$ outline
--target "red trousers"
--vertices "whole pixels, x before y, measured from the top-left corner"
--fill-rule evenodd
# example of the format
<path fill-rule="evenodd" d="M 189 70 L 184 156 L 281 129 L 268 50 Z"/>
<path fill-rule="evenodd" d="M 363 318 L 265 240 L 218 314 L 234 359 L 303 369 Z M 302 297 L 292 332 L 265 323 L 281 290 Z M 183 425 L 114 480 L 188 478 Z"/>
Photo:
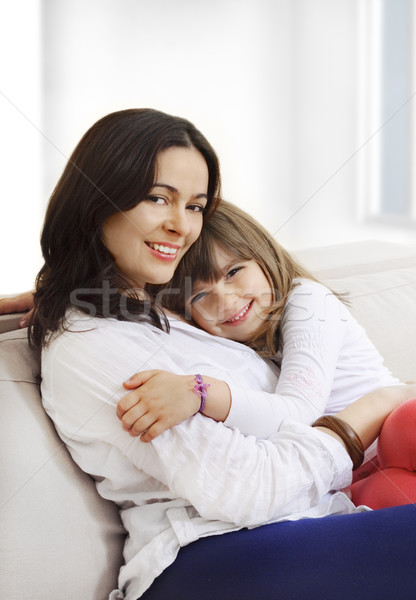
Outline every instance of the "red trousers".
<path fill-rule="evenodd" d="M 367 476 L 354 482 L 350 488 L 354 504 L 359 505 L 363 504 L 375 509 L 385 508 L 400 505 L 416 503 L 416 398 L 405 403 L 391 413 L 384 423 L 378 440 L 377 457 L 373 471 Z"/>

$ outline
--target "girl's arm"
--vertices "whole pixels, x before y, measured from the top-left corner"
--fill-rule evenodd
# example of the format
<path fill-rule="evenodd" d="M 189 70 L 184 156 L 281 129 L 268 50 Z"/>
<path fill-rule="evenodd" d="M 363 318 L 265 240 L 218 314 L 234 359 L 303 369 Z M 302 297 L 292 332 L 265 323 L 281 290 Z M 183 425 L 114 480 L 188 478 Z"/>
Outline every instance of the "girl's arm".
<path fill-rule="evenodd" d="M 331 390 L 336 364 L 347 326 L 341 312 L 344 305 L 324 287 L 316 283 L 297 287 L 286 308 L 283 323 L 283 351 L 282 370 L 275 392 L 260 391 L 203 376 L 205 382 L 210 384 L 206 405 L 203 414 L 247 434 L 252 434 L 262 440 L 278 429 L 283 419 L 288 417 L 308 425 L 324 412 Z M 137 373 L 125 385 L 126 389 L 134 390 L 120 402 L 117 415 L 122 419 L 123 425 L 132 435 L 142 434 L 142 441 L 149 441 L 167 429 L 194 415 L 199 409 L 198 400 L 192 392 L 194 383 L 192 375 L 185 377 L 166 372 Z"/>
<path fill-rule="evenodd" d="M 252 393 L 235 385 L 231 386 L 232 402 L 229 414 L 225 422 L 226 426 L 237 427 L 244 433 L 252 433 L 261 439 L 267 438 L 283 419 L 288 417 L 305 424 L 310 424 L 325 412 L 334 386 L 336 370 L 338 365 L 342 368 L 342 354 L 347 342 L 351 345 L 350 350 L 355 351 L 354 342 L 364 357 L 381 362 L 381 358 L 368 340 L 364 354 L 360 345 L 365 334 L 351 316 L 346 308 L 337 297 L 321 284 L 306 281 L 294 289 L 285 308 L 281 326 L 282 342 L 281 372 L 274 393 Z M 367 391 L 385 385 L 391 385 L 392 381 L 388 376 L 387 381 L 383 381 L 381 368 L 367 384 L 363 383 L 363 374 L 367 364 L 363 357 L 362 364 L 345 364 L 346 372 L 357 369 L 357 377 L 349 377 L 345 390 L 338 394 L 338 406 L 329 412 L 336 412 Z"/>
<path fill-rule="evenodd" d="M 349 424 L 359 436 L 366 450 L 376 439 L 387 416 L 403 403 L 416 397 L 416 384 L 406 384 L 404 385 L 394 386 L 377 389 L 367 394 L 354 402 L 335 415 Z M 338 436 L 326 428 L 317 427 L 326 433 L 340 440 Z"/>
<path fill-rule="evenodd" d="M 33 291 L 25 292 L 11 298 L 4 298 L 0 299 L 0 314 L 7 314 L 11 313 L 31 311 L 34 305 L 33 298 Z M 29 312 L 20 320 L 19 327 L 25 327 L 29 323 L 31 312 Z"/>

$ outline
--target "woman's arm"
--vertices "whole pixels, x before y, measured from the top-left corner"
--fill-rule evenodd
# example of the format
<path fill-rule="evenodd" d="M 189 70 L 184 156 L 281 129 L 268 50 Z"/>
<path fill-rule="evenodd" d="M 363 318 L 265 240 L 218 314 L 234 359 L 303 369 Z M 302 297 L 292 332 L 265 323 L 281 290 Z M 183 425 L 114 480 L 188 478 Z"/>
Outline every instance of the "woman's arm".
<path fill-rule="evenodd" d="M 285 421 L 280 431 L 263 441 L 241 435 L 238 431 L 229 429 L 211 421 L 196 417 L 187 421 L 185 430 L 182 425 L 156 439 L 153 445 L 161 460 L 167 464 L 168 459 L 165 453 L 173 450 L 165 446 L 165 439 L 171 439 L 171 435 L 185 433 L 185 439 L 181 439 L 180 466 L 176 463 L 173 471 L 168 468 L 168 486 L 177 493 L 189 499 L 200 513 L 208 518 L 228 520 L 244 526 L 258 524 L 317 504 L 326 492 L 346 487 L 340 481 L 351 478 L 352 461 L 348 461 L 348 475 L 341 467 L 347 453 L 343 441 L 331 430 L 324 428 L 320 430 L 300 424 Z M 357 430 L 365 449 L 375 440 L 386 417 L 399 404 L 415 396 L 416 386 L 405 389 L 400 385 L 370 393 L 337 415 Z M 190 445 L 187 436 L 192 430 L 195 434 Z M 221 429 L 221 437 L 215 437 Z"/>
<path fill-rule="evenodd" d="M 52 341 L 42 354 L 42 395 L 44 406 L 75 460 L 83 467 L 94 464 L 93 475 L 100 480 L 108 476 L 106 464 L 100 469 L 101 463 L 91 459 L 97 446 L 99 452 L 110 458 L 116 472 L 123 455 L 133 467 L 148 475 L 145 492 L 146 498 L 157 498 L 160 490 L 167 490 L 172 498 L 185 498 L 203 517 L 243 525 L 254 525 L 315 505 L 329 489 L 341 489 L 350 483 L 351 462 L 340 444 L 323 433 L 304 426 L 290 425 L 271 442 L 257 442 L 253 436 L 245 437 L 237 431 L 198 415 L 167 431 L 147 445 L 123 431 L 115 414 L 116 404 L 123 394 L 123 389 L 118 382 L 126 378 L 140 358 L 142 365 L 156 369 L 161 367 L 176 368 L 181 364 L 181 349 L 163 333 L 150 331 L 141 325 L 116 322 L 109 327 L 103 321 L 81 319 L 77 332 L 73 322 L 68 323 L 71 329 Z M 118 497 L 123 500 L 122 487 L 128 489 L 129 481 L 117 479 Z M 202 345 L 198 370 L 203 371 L 205 350 Z M 303 435 L 305 429 L 311 432 L 310 436 Z"/>

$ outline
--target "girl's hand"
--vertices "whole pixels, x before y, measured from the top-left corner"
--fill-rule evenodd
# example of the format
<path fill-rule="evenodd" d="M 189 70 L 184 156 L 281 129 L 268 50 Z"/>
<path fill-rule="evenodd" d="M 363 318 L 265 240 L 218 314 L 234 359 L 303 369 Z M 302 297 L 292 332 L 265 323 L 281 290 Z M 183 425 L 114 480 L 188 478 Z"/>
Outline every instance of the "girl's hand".
<path fill-rule="evenodd" d="M 126 389 L 133 390 L 119 401 L 117 408 L 117 417 L 121 419 L 123 428 L 133 436 L 141 435 L 141 441 L 149 442 L 166 430 L 182 422 L 198 412 L 200 405 L 200 397 L 193 390 L 195 383 L 193 375 L 183 376 L 160 370 L 149 370 L 136 374 L 123 384 Z"/>
<path fill-rule="evenodd" d="M 4 298 L 0 299 L 0 314 L 6 314 L 20 312 L 31 311 L 24 316 L 19 323 L 20 327 L 25 327 L 29 322 L 32 310 L 34 305 L 33 298 L 33 292 L 26 292 L 15 296 L 11 298 Z"/>
<path fill-rule="evenodd" d="M 141 441 L 147 442 L 151 441 L 166 430 L 182 422 L 197 413 L 201 405 L 200 396 L 193 391 L 196 383 L 194 375 L 178 375 L 162 370 L 149 370 L 133 375 L 128 381 L 123 383 L 124 387 L 132 391 L 119 401 L 117 408 L 117 416 L 122 422 L 123 428 L 133 436 L 141 435 Z M 229 413 L 231 402 L 231 394 L 227 384 L 223 381 L 203 375 L 204 383 L 210 384 L 203 414 L 217 421 L 224 421 Z"/>
<path fill-rule="evenodd" d="M 373 390 L 346 407 L 336 415 L 350 425 L 358 435 L 363 443 L 364 449 L 368 448 L 371 444 L 378 436 L 385 420 L 396 408 L 411 399 L 416 398 L 416 384 L 390 386 Z M 336 438 L 343 443 L 341 439 L 333 431 L 323 428 L 328 435 Z"/>

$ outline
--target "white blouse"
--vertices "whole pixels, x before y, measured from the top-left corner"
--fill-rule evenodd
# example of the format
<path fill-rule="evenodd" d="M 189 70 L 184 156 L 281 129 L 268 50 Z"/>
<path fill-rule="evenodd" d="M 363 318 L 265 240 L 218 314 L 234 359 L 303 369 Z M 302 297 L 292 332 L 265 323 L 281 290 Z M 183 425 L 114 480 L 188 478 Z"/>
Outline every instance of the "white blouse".
<path fill-rule="evenodd" d="M 93 318 L 74 311 L 67 314 L 70 330 L 54 336 L 42 356 L 42 394 L 44 406 L 73 457 L 82 469 L 94 477 L 100 494 L 118 504 L 123 524 L 129 534 L 124 551 L 125 565 L 120 571 L 119 588 L 111 594 L 110 599 L 136 600 L 174 559 L 181 547 L 201 537 L 278 520 L 354 511 L 354 507 L 343 493 L 329 495 L 328 490 L 339 490 L 350 484 L 352 464 L 341 443 L 317 430 L 287 419 L 267 440 L 259 440 L 198 414 L 146 444 L 124 432 L 115 412 L 116 404 L 126 392 L 121 383 L 138 371 L 158 368 L 180 373 L 201 373 L 222 379 L 241 388 L 273 392 L 277 383 L 277 370 L 253 351 L 240 344 L 211 336 L 184 323 L 172 321 L 170 335 L 149 325 Z"/>
<path fill-rule="evenodd" d="M 318 283 L 302 278 L 290 295 L 282 318 L 282 338 L 281 375 L 272 393 L 256 392 L 237 385 L 233 385 L 231 409 L 225 423 L 231 427 L 237 427 L 244 433 L 254 434 L 259 438 L 266 438 L 279 427 L 283 419 L 289 417 L 301 423 L 310 424 L 323 414 L 335 414 L 355 400 L 375 389 L 400 383 L 383 364 L 382 358 L 368 337 L 362 326 L 358 324 L 347 308 L 329 289 Z"/>

